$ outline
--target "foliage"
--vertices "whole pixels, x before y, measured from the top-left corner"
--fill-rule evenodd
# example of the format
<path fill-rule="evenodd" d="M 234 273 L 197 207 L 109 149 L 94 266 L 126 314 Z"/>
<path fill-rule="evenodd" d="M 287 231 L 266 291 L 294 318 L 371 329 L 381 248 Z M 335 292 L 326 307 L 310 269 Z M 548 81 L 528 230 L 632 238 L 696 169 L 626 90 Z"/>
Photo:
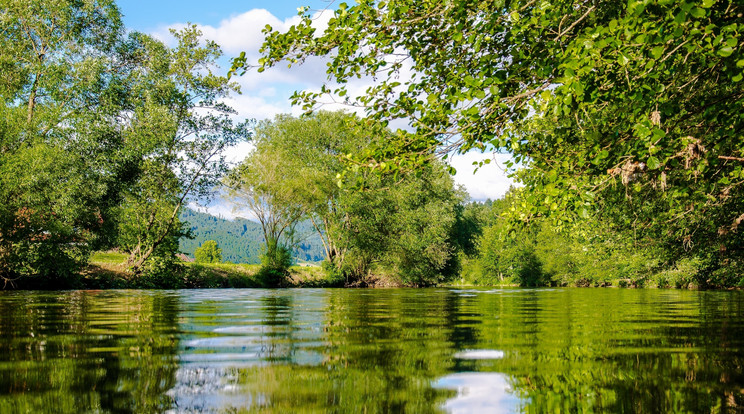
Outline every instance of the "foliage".
<path fill-rule="evenodd" d="M 208 240 L 203 242 L 200 247 L 196 249 L 194 253 L 195 259 L 197 263 L 220 263 L 222 260 L 222 249 L 218 247 L 217 242 L 213 240 Z"/>
<path fill-rule="evenodd" d="M 278 240 L 276 233 L 292 228 L 304 217 L 312 223 L 323 244 L 327 269 L 331 278 L 344 277 L 348 283 L 362 281 L 375 268 L 377 272 L 390 274 L 404 284 L 415 285 L 435 284 L 456 272 L 456 247 L 453 241 L 455 225 L 464 196 L 458 192 L 440 164 L 436 164 L 418 174 L 383 177 L 377 177 L 358 167 L 345 171 L 350 152 L 365 148 L 389 136 L 385 128 L 373 125 L 348 114 L 321 111 L 301 118 L 279 115 L 272 121 L 260 122 L 256 129 L 256 149 L 236 172 L 242 181 L 231 181 L 228 185 L 239 183 L 239 187 L 231 189 L 234 196 L 240 194 L 265 228 L 268 240 Z"/>
<path fill-rule="evenodd" d="M 215 61 L 222 55 L 219 47 L 213 41 L 206 41 L 202 46 L 201 33 L 193 24 L 179 32 L 171 31 L 179 44 L 172 50 L 152 39 L 141 35 L 133 37 L 134 51 L 143 66 L 136 74 L 138 78 L 137 90 L 129 93 L 142 100 L 130 121 L 132 126 L 129 138 L 137 142 L 142 150 L 137 161 L 139 168 L 138 182 L 127 193 L 121 217 L 120 244 L 129 254 L 133 271 L 137 273 L 150 256 L 160 250 L 167 238 L 183 236 L 177 214 L 188 200 L 208 198 L 227 167 L 222 150 L 249 136 L 245 124 L 234 125 L 230 117 L 235 111 L 219 101 L 238 89 L 225 78 L 214 75 L 212 71 Z M 176 250 L 161 253 L 172 256 Z"/>
<path fill-rule="evenodd" d="M 744 164 L 744 149 L 741 138 L 744 96 L 741 89 L 743 58 L 739 40 L 744 14 L 741 4 L 711 0 L 684 2 L 650 0 L 622 2 L 522 1 L 452 2 L 397 0 L 378 2 L 369 0 L 350 7 L 341 2 L 323 33 L 317 33 L 309 9 L 300 10 L 300 22 L 282 34 L 267 26 L 260 71 L 284 61 L 296 65 L 311 56 L 327 56 L 329 81 L 319 92 L 307 91 L 295 94 L 294 101 L 309 110 L 320 105 L 324 95 L 365 108 L 372 120 L 410 120 L 414 132 L 400 131 L 383 144 L 358 156 L 375 169 L 384 164 L 405 170 L 426 162 L 432 152 L 446 153 L 473 149 L 508 151 L 527 169 L 517 175 L 527 190 L 522 201 L 510 215 L 517 220 L 539 220 L 547 214 L 559 230 L 599 213 L 599 220 L 639 244 L 660 252 L 667 267 L 680 258 L 700 258 L 708 263 L 700 278 L 701 285 L 716 285 L 731 278 L 708 277 L 719 270 L 735 274 L 744 254 L 742 233 L 737 230 L 744 216 L 742 168 Z M 360 97 L 349 97 L 348 81 L 365 76 L 375 79 L 375 84 Z M 247 68 L 246 59 L 235 59 L 232 70 Z"/>
<path fill-rule="evenodd" d="M 458 208 L 464 199 L 464 194 L 455 190 L 453 181 L 441 164 L 433 164 L 416 175 L 406 175 L 397 180 L 393 177 L 366 176 L 365 184 L 367 188 L 363 191 L 347 193 L 343 202 L 344 211 L 348 218 L 343 241 L 348 249 L 347 265 L 351 276 L 357 278 L 363 277 L 370 272 L 381 272 L 406 285 L 421 286 L 437 284 L 454 276 L 458 269 L 457 256 L 458 245 L 452 238 L 457 219 Z"/>
<path fill-rule="evenodd" d="M 261 258 L 264 272 L 269 284 L 278 285 L 287 274 L 287 269 L 291 263 L 291 251 L 298 241 L 295 235 L 295 228 L 307 212 L 306 207 L 302 200 L 303 190 L 297 181 L 302 175 L 288 159 L 275 145 L 278 136 L 274 130 L 271 122 L 265 121 L 258 124 L 255 129 L 255 148 L 238 167 L 232 170 L 223 182 L 227 189 L 227 195 L 236 210 L 245 209 L 258 220 L 261 227 L 266 247 Z M 299 152 L 294 152 L 291 156 L 296 157 Z"/>
<path fill-rule="evenodd" d="M 246 288 L 263 287 L 257 279 L 256 274 L 258 269 L 251 268 L 247 269 L 241 266 L 220 264 L 222 265 L 215 265 L 191 264 L 186 269 L 184 273 L 183 287 L 188 288 L 202 289 L 207 288 Z"/>
<path fill-rule="evenodd" d="M 244 125 L 232 125 L 233 111 L 218 101 L 236 88 L 223 77 L 212 75 L 211 66 L 221 53 L 214 42 L 201 42 L 199 32 L 191 25 L 174 35 L 179 43 L 174 50 L 148 36 L 134 32 L 125 36 L 117 6 L 110 0 L 3 0 L 0 15 L 0 67 L 4 76 L 0 83 L 0 277 L 10 282 L 22 277 L 37 276 L 36 286 L 73 286 L 78 272 L 85 263 L 91 250 L 119 245 L 130 254 L 130 263 L 136 274 L 142 272 L 150 255 L 160 255 L 160 263 L 172 263 L 177 239 L 184 234 L 177 213 L 188 200 L 207 197 L 225 168 L 221 155 L 222 148 L 248 136 Z"/>
<path fill-rule="evenodd" d="M 116 116 L 121 109 L 119 82 L 125 74 L 112 64 L 116 57 L 113 47 L 122 30 L 117 7 L 111 1 L 3 0 L 0 15 L 0 67 L 3 74 L 0 84 L 0 276 L 7 282 L 30 276 L 41 276 L 49 286 L 66 287 L 74 285 L 74 275 L 85 262 L 90 249 L 106 242 L 111 228 L 106 221 L 117 202 L 117 184 L 126 181 L 117 165 L 106 162 L 117 157 L 116 143 L 122 137 L 116 126 Z"/>
<path fill-rule="evenodd" d="M 274 120 L 261 122 L 256 129 L 257 152 L 279 164 L 286 173 L 281 176 L 280 181 L 273 181 L 266 177 L 262 178 L 263 185 L 284 196 L 273 201 L 287 208 L 293 207 L 311 222 L 323 245 L 325 260 L 342 267 L 347 247 L 341 245 L 341 234 L 347 223 L 346 212 L 341 204 L 344 194 L 338 183 L 346 168 L 341 159 L 348 154 L 366 146 L 374 139 L 375 129 L 362 129 L 360 119 L 348 113 L 320 111 L 313 114 L 298 118 L 288 115 L 277 115 Z"/>
<path fill-rule="evenodd" d="M 621 286 L 686 287 L 699 286 L 699 278 L 706 265 L 703 260 L 682 258 L 672 268 L 661 261 L 662 252 L 650 250 L 645 246 L 635 244 L 622 233 L 614 230 L 612 226 L 595 218 L 582 220 L 581 224 L 557 232 L 550 219 L 533 220 L 527 224 L 516 226 L 505 218 L 521 200 L 522 189 L 512 189 L 504 199 L 495 201 L 491 207 L 491 219 L 485 219 L 481 236 L 477 240 L 476 254 L 467 257 L 464 277 L 468 282 L 480 285 L 515 284 L 523 286 L 551 285 L 556 286 Z"/>
<path fill-rule="evenodd" d="M 289 269 L 292 264 L 292 258 L 290 249 L 286 246 L 275 241 L 267 241 L 266 249 L 261 258 L 261 267 L 257 275 L 257 279 L 263 286 L 272 287 L 278 287 L 286 282 L 289 273 Z"/>

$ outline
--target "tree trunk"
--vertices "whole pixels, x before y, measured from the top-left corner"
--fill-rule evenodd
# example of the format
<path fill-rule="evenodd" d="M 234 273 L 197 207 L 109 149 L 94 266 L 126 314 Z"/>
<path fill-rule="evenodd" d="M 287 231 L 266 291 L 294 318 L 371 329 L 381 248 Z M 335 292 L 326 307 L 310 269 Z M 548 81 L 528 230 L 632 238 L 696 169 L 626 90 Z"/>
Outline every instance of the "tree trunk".
<path fill-rule="evenodd" d="M 27 106 L 27 125 L 30 126 L 33 119 L 35 108 L 37 93 L 38 86 L 38 82 L 42 74 L 37 73 L 33 83 L 31 89 Z"/>

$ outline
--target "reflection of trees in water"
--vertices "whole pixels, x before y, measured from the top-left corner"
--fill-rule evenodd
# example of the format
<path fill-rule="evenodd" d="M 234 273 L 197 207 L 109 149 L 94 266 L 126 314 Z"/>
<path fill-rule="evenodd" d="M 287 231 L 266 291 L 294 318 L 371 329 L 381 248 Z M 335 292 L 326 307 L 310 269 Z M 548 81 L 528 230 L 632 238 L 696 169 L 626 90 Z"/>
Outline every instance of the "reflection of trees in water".
<path fill-rule="evenodd" d="M 301 310 L 294 303 L 296 294 L 285 290 L 252 290 L 248 291 L 217 291 L 213 294 L 187 294 L 186 309 L 181 319 L 181 330 L 189 335 L 184 338 L 180 365 L 176 374 L 176 383 L 168 392 L 179 410 L 186 412 L 234 411 L 260 403 L 264 396 L 238 390 L 236 386 L 246 366 L 273 364 L 285 364 L 294 360 L 296 353 L 294 334 L 302 322 Z"/>
<path fill-rule="evenodd" d="M 452 392 L 431 388 L 432 382 L 451 368 L 452 338 L 469 338 L 469 328 L 456 331 L 453 326 L 458 299 L 446 291 L 370 291 L 324 291 L 328 297 L 319 343 L 309 347 L 300 340 L 295 341 L 296 357 L 289 363 L 241 369 L 241 390 L 251 395 L 253 409 L 271 412 L 434 412 Z M 303 363 L 298 356 L 300 348 L 320 356 L 318 363 Z"/>
<path fill-rule="evenodd" d="M 178 309 L 178 298 L 168 294 L 113 294 L 89 292 L 43 293 L 24 292 L 0 296 L 0 358 L 3 363 L 0 369 L 0 412 L 77 412 L 101 410 L 108 412 L 160 412 L 171 405 L 164 393 L 172 384 L 176 366 L 176 325 Z"/>
<path fill-rule="evenodd" d="M 259 356 L 263 359 L 274 362 L 285 361 L 291 361 L 294 353 L 294 341 L 292 340 L 293 324 L 293 298 L 288 294 L 271 294 L 261 298 L 262 312 L 262 324 L 269 328 L 265 334 L 266 338 L 261 348 Z"/>
<path fill-rule="evenodd" d="M 505 351 L 505 359 L 470 362 L 470 370 L 501 372 L 509 375 L 512 388 L 523 398 L 530 412 L 594 412 L 707 412 L 742 408 L 742 347 L 744 339 L 744 326 L 741 321 L 741 298 L 732 301 L 729 295 L 718 304 L 705 303 L 708 292 L 600 291 L 570 290 L 536 295 L 481 295 L 477 306 L 482 309 L 496 308 L 501 317 L 495 320 L 485 319 L 480 333 L 481 345 L 490 344 Z M 719 301 L 727 292 L 711 292 Z"/>
<path fill-rule="evenodd" d="M 274 412 L 434 412 L 456 392 L 432 388 L 432 384 L 454 372 L 493 373 L 489 376 L 465 375 L 454 379 L 501 378 L 528 412 L 678 412 L 741 411 L 744 379 L 744 295 L 728 292 L 580 290 L 509 290 L 473 294 L 441 290 L 279 290 L 242 292 L 207 300 L 213 293 L 196 297 L 158 292 L 116 292 L 16 293 L 0 295 L 0 412 L 50 411 L 49 401 L 55 401 L 54 411 L 159 412 L 178 404 L 178 409 L 241 409 Z M 458 351 L 466 349 L 492 350 L 490 359 L 473 359 Z M 182 348 L 177 348 L 178 335 L 184 336 Z M 204 341 L 189 347 L 190 339 Z"/>

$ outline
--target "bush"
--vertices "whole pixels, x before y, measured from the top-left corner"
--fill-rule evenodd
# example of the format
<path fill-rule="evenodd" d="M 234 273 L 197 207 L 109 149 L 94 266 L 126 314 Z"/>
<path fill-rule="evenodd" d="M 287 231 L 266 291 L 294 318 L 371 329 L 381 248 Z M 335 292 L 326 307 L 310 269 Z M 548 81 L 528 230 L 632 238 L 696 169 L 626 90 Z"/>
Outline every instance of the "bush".
<path fill-rule="evenodd" d="M 726 287 L 744 287 L 744 272 L 740 263 L 734 260 L 735 261 L 730 261 L 723 264 L 719 267 L 709 272 L 705 281 L 705 285 L 709 287 L 719 288 Z"/>
<path fill-rule="evenodd" d="M 700 274 L 704 264 L 700 258 L 683 258 L 676 263 L 673 267 L 659 272 L 650 277 L 650 281 L 658 287 L 663 288 L 670 287 L 685 288 L 697 285 L 696 281 L 700 278 Z"/>
<path fill-rule="evenodd" d="M 212 240 L 207 240 L 199 247 L 194 251 L 195 259 L 195 263 L 220 263 L 222 260 L 222 250 L 218 246 L 216 241 Z"/>
<path fill-rule="evenodd" d="M 134 279 L 132 284 L 135 288 L 158 289 L 180 289 L 185 287 L 184 279 L 185 267 L 183 263 L 175 257 L 169 255 L 167 256 L 153 256 L 148 259 L 143 266 L 141 274 Z"/>
<path fill-rule="evenodd" d="M 267 242 L 267 249 L 265 253 L 261 258 L 261 267 L 256 276 L 257 281 L 264 286 L 269 287 L 277 287 L 285 283 L 288 274 L 288 270 L 292 263 L 292 258 L 290 249 L 274 241 L 272 242 Z"/>
<path fill-rule="evenodd" d="M 341 287 L 345 285 L 349 279 L 349 276 L 353 276 L 350 269 L 339 268 L 336 264 L 324 260 L 321 264 L 321 268 L 325 276 L 323 279 L 316 283 L 320 284 L 316 287 Z"/>

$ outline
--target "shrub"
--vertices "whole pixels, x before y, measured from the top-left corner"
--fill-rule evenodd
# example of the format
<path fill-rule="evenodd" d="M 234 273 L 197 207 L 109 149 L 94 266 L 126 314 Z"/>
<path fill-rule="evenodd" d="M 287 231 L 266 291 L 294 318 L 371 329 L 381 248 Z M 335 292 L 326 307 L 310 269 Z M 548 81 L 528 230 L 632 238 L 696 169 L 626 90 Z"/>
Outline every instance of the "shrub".
<path fill-rule="evenodd" d="M 222 260 L 222 249 L 218 247 L 217 242 L 213 240 L 207 240 L 199 247 L 194 251 L 195 259 L 195 263 L 220 263 Z"/>

